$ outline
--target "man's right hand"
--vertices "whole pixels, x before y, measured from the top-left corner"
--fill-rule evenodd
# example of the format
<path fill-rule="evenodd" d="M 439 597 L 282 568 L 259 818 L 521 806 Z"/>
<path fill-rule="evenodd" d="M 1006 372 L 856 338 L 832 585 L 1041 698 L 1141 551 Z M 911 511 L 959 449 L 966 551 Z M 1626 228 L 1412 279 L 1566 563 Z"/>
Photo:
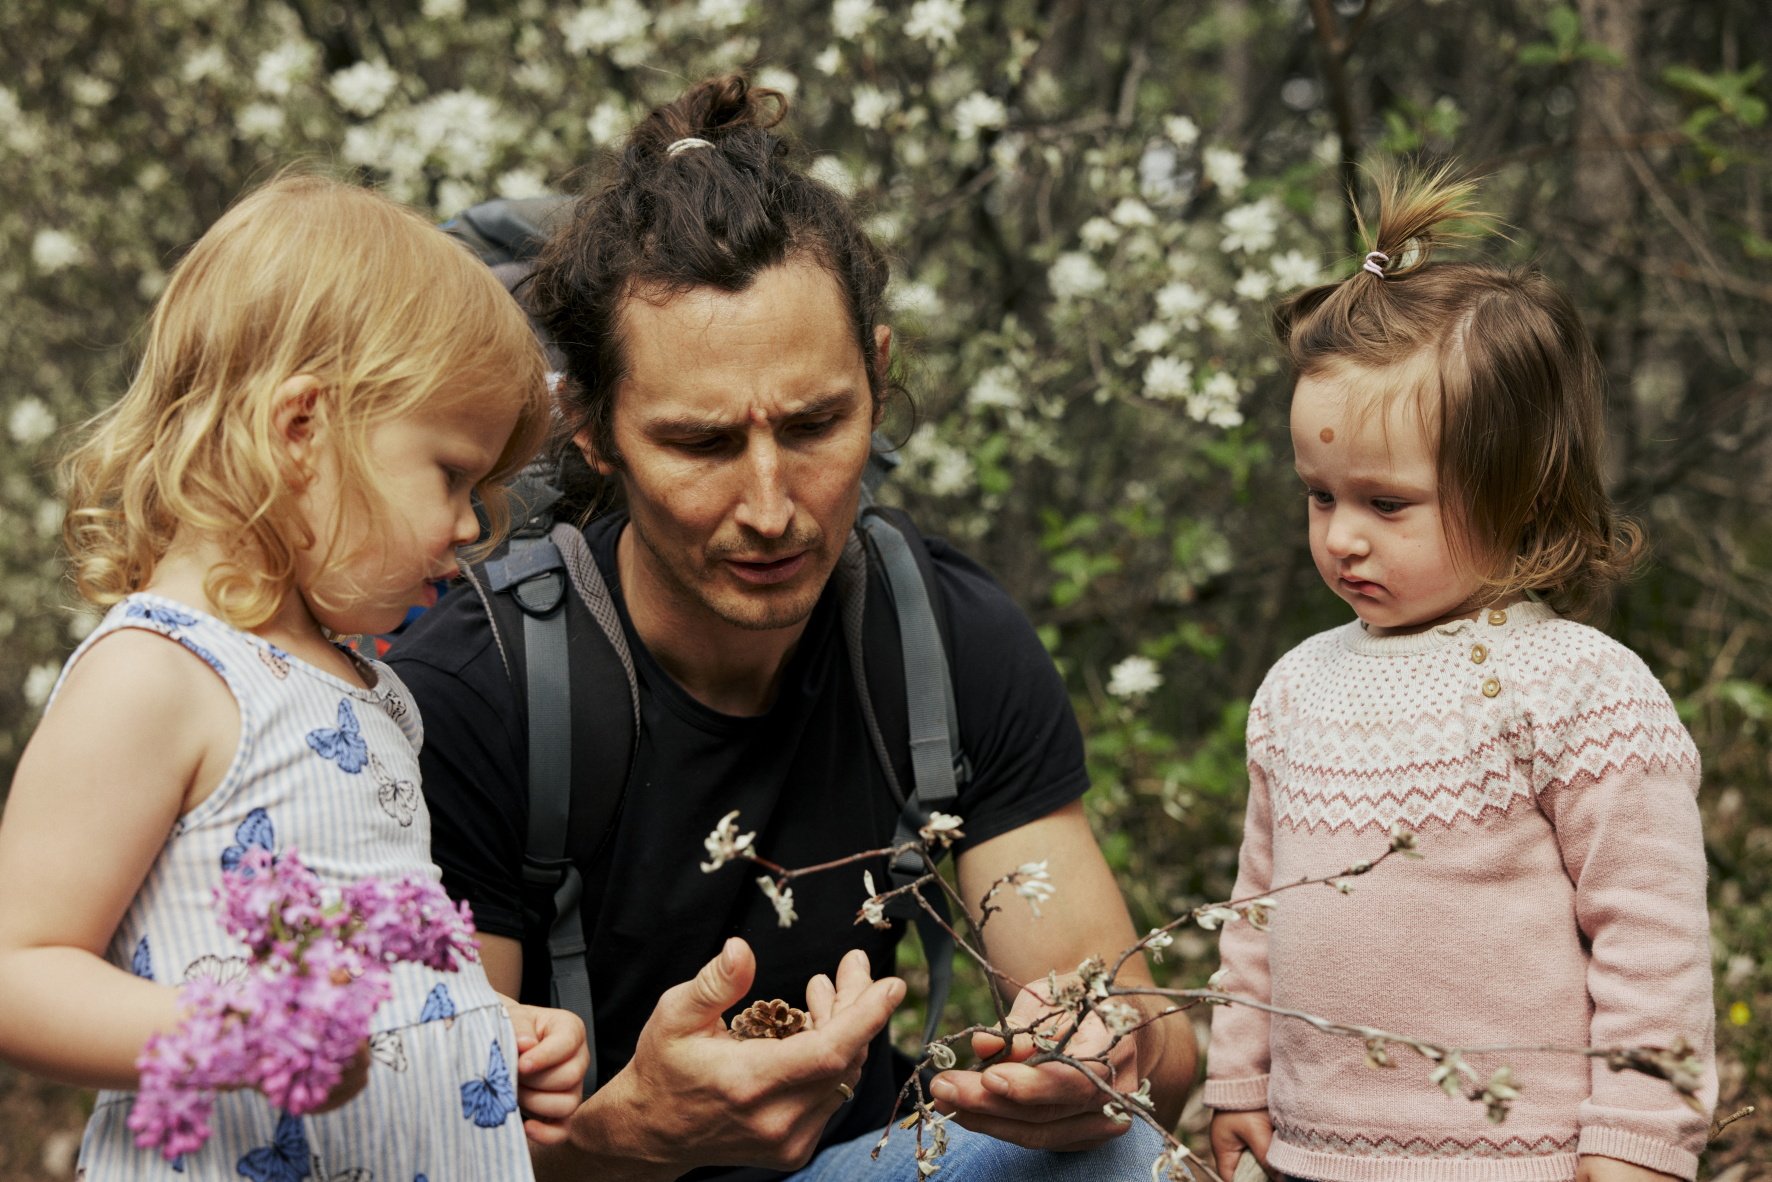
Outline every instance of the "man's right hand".
<path fill-rule="evenodd" d="M 722 1014 L 747 994 L 755 976 L 755 958 L 746 942 L 735 938 L 690 981 L 666 991 L 640 1034 L 633 1059 L 580 1107 L 569 1124 L 570 1146 L 536 1153 L 541 1178 L 595 1176 L 608 1179 L 669 1179 L 702 1165 L 751 1165 L 793 1171 L 809 1161 L 828 1118 L 846 1099 L 838 1085 L 854 1088 L 870 1044 L 904 996 L 904 983 L 893 977 L 874 982 L 865 954 L 851 950 L 839 966 L 834 983 L 821 975 L 809 982 L 806 994 L 813 1028 L 784 1040 L 736 1040 L 728 1033 Z"/>

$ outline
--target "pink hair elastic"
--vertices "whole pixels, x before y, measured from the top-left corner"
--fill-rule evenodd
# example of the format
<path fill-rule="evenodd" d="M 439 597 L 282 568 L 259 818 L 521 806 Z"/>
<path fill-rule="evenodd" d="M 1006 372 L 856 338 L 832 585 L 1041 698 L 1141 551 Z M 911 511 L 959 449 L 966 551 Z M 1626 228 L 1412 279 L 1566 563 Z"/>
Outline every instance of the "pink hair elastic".
<path fill-rule="evenodd" d="M 1375 275 L 1382 279 L 1384 275 L 1384 267 L 1390 260 L 1387 254 L 1376 250 L 1366 254 L 1362 269 Z"/>

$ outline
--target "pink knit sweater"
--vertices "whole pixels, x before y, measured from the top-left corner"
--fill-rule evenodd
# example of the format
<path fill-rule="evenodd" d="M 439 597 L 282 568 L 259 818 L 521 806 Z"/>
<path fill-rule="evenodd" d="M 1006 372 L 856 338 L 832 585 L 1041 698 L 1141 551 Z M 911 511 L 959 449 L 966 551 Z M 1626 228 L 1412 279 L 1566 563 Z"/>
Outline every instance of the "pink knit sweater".
<path fill-rule="evenodd" d="M 1395 1047 L 1395 1069 L 1368 1068 L 1361 1043 L 1241 1006 L 1214 1010 L 1205 1103 L 1220 1110 L 1268 1108 L 1275 1131 L 1269 1165 L 1289 1175 L 1332 1182 L 1558 1182 L 1575 1177 L 1578 1154 L 1602 1154 L 1691 1179 L 1715 1099 L 1714 1032 L 1703 847 L 1696 801 L 1700 759 L 1663 688 L 1635 655 L 1600 632 L 1525 603 L 1406 637 L 1369 637 L 1356 622 L 1309 639 L 1275 665 L 1254 700 L 1247 729 L 1251 787 L 1235 897 L 1259 896 L 1282 884 L 1331 874 L 1384 852 L 1393 823 L 1416 831 L 1423 860 L 1389 859 L 1342 894 L 1320 885 L 1282 893 L 1266 933 L 1238 920 L 1221 935 L 1226 989 L 1288 1008 L 1459 1045 L 1667 1046 L 1683 1036 L 1706 1061 L 1705 1115 L 1690 1110 L 1665 1082 L 1575 1056 L 1514 1053 L 1471 1057 L 1481 1075 L 1511 1064 L 1520 1094 L 1504 1124 L 1488 1123 L 1482 1104 L 1448 1097 L 1427 1080 L 1430 1063 Z"/>

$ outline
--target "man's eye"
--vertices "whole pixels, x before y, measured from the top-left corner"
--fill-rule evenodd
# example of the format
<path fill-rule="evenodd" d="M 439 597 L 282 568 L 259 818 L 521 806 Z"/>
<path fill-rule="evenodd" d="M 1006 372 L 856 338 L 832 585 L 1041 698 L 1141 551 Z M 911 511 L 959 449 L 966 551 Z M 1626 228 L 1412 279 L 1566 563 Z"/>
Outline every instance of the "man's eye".
<path fill-rule="evenodd" d="M 829 433 L 835 427 L 837 420 L 835 416 L 827 416 L 822 418 L 809 420 L 802 420 L 793 424 L 791 429 L 795 435 L 807 438 L 816 438 Z"/>
<path fill-rule="evenodd" d="M 725 436 L 688 437 L 675 441 L 674 446 L 679 450 L 692 455 L 716 455 L 728 446 L 728 440 Z"/>

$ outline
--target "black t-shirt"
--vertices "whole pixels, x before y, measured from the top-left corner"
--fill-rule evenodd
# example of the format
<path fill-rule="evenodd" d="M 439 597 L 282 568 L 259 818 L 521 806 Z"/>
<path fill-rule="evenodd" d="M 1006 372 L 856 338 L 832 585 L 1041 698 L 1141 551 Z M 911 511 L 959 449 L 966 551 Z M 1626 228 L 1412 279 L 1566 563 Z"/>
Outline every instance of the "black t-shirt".
<path fill-rule="evenodd" d="M 705 836 L 734 808 L 740 832 L 756 831 L 756 851 L 785 867 L 804 866 L 891 844 L 898 811 L 867 734 L 840 625 L 834 586 L 819 600 L 768 713 L 753 718 L 721 715 L 695 700 L 659 667 L 633 629 L 616 576 L 616 544 L 625 516 L 614 513 L 591 524 L 585 536 L 616 601 L 634 660 L 641 698 L 639 747 L 618 814 L 587 878 L 584 914 L 599 1074 L 603 1083 L 630 1060 L 641 1028 L 664 990 L 692 977 L 730 935 L 743 936 L 756 952 L 758 974 L 749 1001 L 777 997 L 803 1006 L 805 982 L 816 973 L 832 974 L 845 950 L 865 948 L 876 976 L 892 973 L 902 922 L 883 932 L 853 921 L 865 893 L 861 864 L 798 879 L 792 884 L 797 922 L 782 929 L 750 863 L 729 863 L 711 875 L 700 871 Z M 451 893 L 470 902 L 480 929 L 524 940 L 521 868 L 527 824 L 527 744 L 523 695 L 511 684 L 479 597 L 462 585 L 413 625 L 388 657 L 416 698 L 426 729 L 420 760 L 433 829 L 433 853 Z M 938 539 L 926 540 L 950 627 L 953 676 L 962 742 L 974 771 L 958 802 L 967 847 L 1039 818 L 1079 797 L 1087 788 L 1082 739 L 1061 680 L 1026 618 L 985 570 Z M 873 1046 L 855 1101 L 837 1111 L 826 1144 L 881 1128 L 897 1085 L 885 1035 Z M 602 766 L 618 778 L 626 752 L 611 751 L 573 766 Z M 692 1174 L 734 1180 L 780 1176 L 749 1170 Z M 546 1000 L 546 981 L 525 980 L 526 1000 Z M 870 865 L 882 890 L 886 882 L 884 860 Z M 546 932 L 529 932 L 526 951 L 533 952 Z"/>

